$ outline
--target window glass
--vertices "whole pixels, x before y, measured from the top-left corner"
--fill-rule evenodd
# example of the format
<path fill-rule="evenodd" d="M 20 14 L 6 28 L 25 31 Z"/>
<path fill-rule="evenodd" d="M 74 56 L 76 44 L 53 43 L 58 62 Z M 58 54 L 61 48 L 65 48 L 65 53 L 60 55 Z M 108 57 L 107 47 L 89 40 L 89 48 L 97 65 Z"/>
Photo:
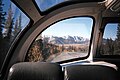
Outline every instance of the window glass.
<path fill-rule="evenodd" d="M 98 1 L 94 0 L 35 0 L 36 3 L 40 10 L 41 11 L 43 12 L 61 3 L 67 2 L 74 3 L 75 2 L 77 3 L 82 2 L 80 3 L 87 2 L 101 2 L 105 0 L 96 0 Z M 68 3 L 66 3 L 66 4 L 67 4 Z"/>
<path fill-rule="evenodd" d="M 27 61 L 43 61 L 54 62 L 58 62 L 72 59 L 84 57 L 88 55 L 89 46 L 91 34 L 93 23 L 93 22 L 92 18 L 88 17 L 75 17 L 77 18 L 72 18 L 63 20 L 56 23 L 52 25 L 42 32 L 35 40 L 31 46 L 28 52 L 28 54 L 26 60 Z"/>
<path fill-rule="evenodd" d="M 44 11 L 62 2 L 69 1 L 67 0 L 48 0 L 50 1 L 46 0 L 35 0 L 36 4 L 37 4 L 41 11 Z"/>
<path fill-rule="evenodd" d="M 120 55 L 120 23 L 108 23 L 105 27 L 105 29 L 102 42 L 100 50 L 100 53 L 104 55 Z"/>
<path fill-rule="evenodd" d="M 6 55 L 11 45 L 15 38 L 28 24 L 30 20 L 20 9 L 15 6 L 15 4 L 14 4 L 9 0 L 0 0 L 0 69 L 2 65 Z"/>

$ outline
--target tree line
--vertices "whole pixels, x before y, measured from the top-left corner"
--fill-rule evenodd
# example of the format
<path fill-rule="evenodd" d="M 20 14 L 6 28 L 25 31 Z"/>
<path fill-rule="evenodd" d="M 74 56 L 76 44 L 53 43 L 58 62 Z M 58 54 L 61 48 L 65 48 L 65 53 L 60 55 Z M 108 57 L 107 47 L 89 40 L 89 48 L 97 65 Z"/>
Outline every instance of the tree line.
<path fill-rule="evenodd" d="M 107 55 L 120 55 L 120 24 L 119 22 L 117 29 L 117 35 L 116 33 L 117 38 L 114 40 L 111 38 L 103 39 L 103 40 L 100 50 L 100 54 Z M 104 43 L 104 41 L 105 41 L 105 42 Z"/>
<path fill-rule="evenodd" d="M 2 3 L 3 0 L 0 0 L 0 60 L 1 58 L 0 65 L 1 65 L 4 59 L 11 44 L 13 40 L 20 31 L 21 31 L 22 25 L 21 26 L 22 17 L 21 13 L 20 13 L 18 18 L 16 20 L 16 15 L 14 18 L 14 13 L 13 12 L 11 2 L 8 9 L 9 10 L 5 12 L 3 9 L 5 5 L 9 5 L 7 4 L 3 4 L 3 1 Z"/>
<path fill-rule="evenodd" d="M 26 57 L 26 61 L 30 62 L 45 61 L 50 61 L 56 57 L 57 56 L 61 54 L 61 53 L 65 53 L 64 54 L 68 52 L 79 52 L 82 53 L 80 52 L 84 53 L 88 52 L 88 46 L 83 47 L 85 48 L 73 46 L 69 45 L 70 46 L 61 45 L 49 43 L 48 40 L 45 39 L 41 40 L 43 39 L 39 39 L 35 41 L 34 41 L 29 50 L 28 49 L 28 53 Z"/>

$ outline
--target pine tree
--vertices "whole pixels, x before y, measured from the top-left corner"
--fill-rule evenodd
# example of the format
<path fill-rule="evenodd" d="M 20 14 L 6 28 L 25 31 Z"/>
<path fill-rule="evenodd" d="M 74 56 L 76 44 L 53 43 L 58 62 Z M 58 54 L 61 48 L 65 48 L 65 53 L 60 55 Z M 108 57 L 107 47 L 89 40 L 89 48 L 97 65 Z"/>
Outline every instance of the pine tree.
<path fill-rule="evenodd" d="M 3 8 L 4 4 L 3 5 L 2 0 L 0 0 L 0 40 L 1 40 L 3 36 L 2 33 L 2 28 L 4 27 L 5 23 L 5 18 L 6 12 L 3 12 Z"/>
<path fill-rule="evenodd" d="M 22 24 L 21 26 L 22 18 L 22 14 L 20 12 L 19 21 L 19 28 L 18 26 L 19 32 L 22 28 Z"/>
<path fill-rule="evenodd" d="M 4 44 L 3 40 L 4 42 L 3 37 L 2 30 L 3 30 L 5 23 L 5 18 L 6 12 L 3 11 L 3 9 L 4 3 L 3 5 L 2 0 L 0 0 L 0 65 L 2 65 L 5 55 L 5 53 L 4 48 L 5 50 L 4 45 Z"/>
<path fill-rule="evenodd" d="M 16 20 L 14 28 L 14 33 L 13 31 L 14 37 L 20 32 L 22 27 L 21 24 L 22 19 L 21 12 L 18 19 L 16 19 Z"/>
<path fill-rule="evenodd" d="M 120 56 L 120 24 L 119 22 L 117 29 L 117 36 L 116 34 L 117 37 L 115 41 L 116 46 L 115 47 L 115 52 L 118 56 L 119 53 Z"/>
<path fill-rule="evenodd" d="M 114 41 L 110 38 L 109 40 L 107 37 L 106 44 L 102 46 L 103 48 L 102 49 L 104 50 L 100 50 L 106 55 L 114 55 Z"/>
<path fill-rule="evenodd" d="M 16 36 L 18 32 L 18 20 L 16 20 L 14 30 L 13 34 L 15 35 L 13 36 Z"/>
<path fill-rule="evenodd" d="M 117 29 L 117 34 L 116 37 L 117 35 L 117 40 L 119 40 L 120 42 L 120 24 L 119 22 Z"/>
<path fill-rule="evenodd" d="M 10 3 L 10 7 L 8 11 L 8 15 L 5 26 L 5 31 L 4 35 L 8 41 L 11 41 L 12 37 L 12 29 L 14 24 L 13 19 L 13 14 L 11 5 Z"/>

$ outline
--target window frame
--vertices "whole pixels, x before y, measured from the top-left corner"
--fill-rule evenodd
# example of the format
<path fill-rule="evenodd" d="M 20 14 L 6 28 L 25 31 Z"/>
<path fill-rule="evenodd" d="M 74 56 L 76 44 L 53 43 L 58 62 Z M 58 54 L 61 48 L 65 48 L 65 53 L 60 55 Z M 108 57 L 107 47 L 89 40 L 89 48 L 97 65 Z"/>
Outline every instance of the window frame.
<path fill-rule="evenodd" d="M 70 5 L 82 3 L 89 3 L 94 2 L 92 3 L 97 2 L 102 2 L 106 0 L 95 0 L 97 1 L 91 0 L 92 1 L 88 0 L 74 0 L 64 1 L 49 8 L 43 11 L 41 11 L 35 0 L 32 0 L 36 8 L 40 14 L 40 15 L 44 16 L 42 15 L 46 15 L 53 11 L 58 9 L 62 7 L 64 7 Z"/>
<path fill-rule="evenodd" d="M 62 63 L 72 62 L 72 61 L 84 60 L 84 59 L 87 59 L 90 56 L 91 48 L 92 47 L 92 40 L 93 40 L 94 28 L 95 27 L 95 18 L 93 16 L 71 16 L 71 17 L 63 18 L 63 19 L 61 19 L 49 25 L 50 25 L 45 28 L 41 32 L 39 32 L 39 34 L 34 39 L 30 46 L 30 45 L 28 50 L 29 50 L 35 40 L 45 30 L 48 28 L 52 25 L 56 24 L 57 22 L 63 21 L 63 20 L 70 19 L 70 18 L 76 18 L 76 17 L 88 17 L 88 18 L 91 18 L 93 20 L 93 25 L 92 25 L 91 34 L 90 34 L 90 43 L 89 43 L 89 50 L 88 50 L 88 55 L 84 57 L 81 57 L 81 58 L 68 59 L 70 60 L 60 61 L 60 62 L 55 62 L 60 64 L 62 64 Z M 27 57 L 28 53 L 26 53 L 25 60 L 26 60 L 26 57 Z M 28 51 L 27 51 L 28 52 Z"/>
<path fill-rule="evenodd" d="M 99 35 L 97 45 L 95 58 L 120 58 L 120 55 L 103 55 L 99 52 L 100 50 L 100 48 L 102 44 L 102 40 L 103 38 L 106 25 L 110 23 L 120 23 L 120 17 L 104 17 L 102 21 L 102 24 L 100 28 L 99 29 Z"/>

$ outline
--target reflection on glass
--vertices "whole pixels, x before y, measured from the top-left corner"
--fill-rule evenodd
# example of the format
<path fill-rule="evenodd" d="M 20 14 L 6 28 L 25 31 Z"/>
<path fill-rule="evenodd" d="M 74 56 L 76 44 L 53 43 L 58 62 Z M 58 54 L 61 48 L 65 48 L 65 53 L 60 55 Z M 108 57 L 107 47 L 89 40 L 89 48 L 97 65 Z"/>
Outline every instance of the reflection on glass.
<path fill-rule="evenodd" d="M 108 23 L 105 28 L 104 34 L 103 37 L 102 44 L 100 49 L 100 53 L 104 55 L 120 55 L 120 23 Z"/>
<path fill-rule="evenodd" d="M 69 0 L 35 0 L 37 4 L 41 11 L 44 11 L 58 4 Z"/>
<path fill-rule="evenodd" d="M 0 0 L 0 68 L 2 64 L 6 55 L 6 54 L 8 51 L 13 41 L 18 34 L 20 32 L 27 26 L 30 20 L 29 19 L 26 15 L 22 12 L 11 2 L 9 1 L 11 0 Z"/>
<path fill-rule="evenodd" d="M 57 62 L 72 59 L 76 58 L 83 57 L 87 56 L 89 48 L 90 39 L 91 33 L 93 22 L 93 20 L 91 18 L 87 17 L 75 17 L 77 18 L 72 18 L 61 21 L 56 23 L 48 28 L 39 35 L 36 39 L 31 46 L 31 48 L 29 49 L 26 61 L 42 61 Z"/>

